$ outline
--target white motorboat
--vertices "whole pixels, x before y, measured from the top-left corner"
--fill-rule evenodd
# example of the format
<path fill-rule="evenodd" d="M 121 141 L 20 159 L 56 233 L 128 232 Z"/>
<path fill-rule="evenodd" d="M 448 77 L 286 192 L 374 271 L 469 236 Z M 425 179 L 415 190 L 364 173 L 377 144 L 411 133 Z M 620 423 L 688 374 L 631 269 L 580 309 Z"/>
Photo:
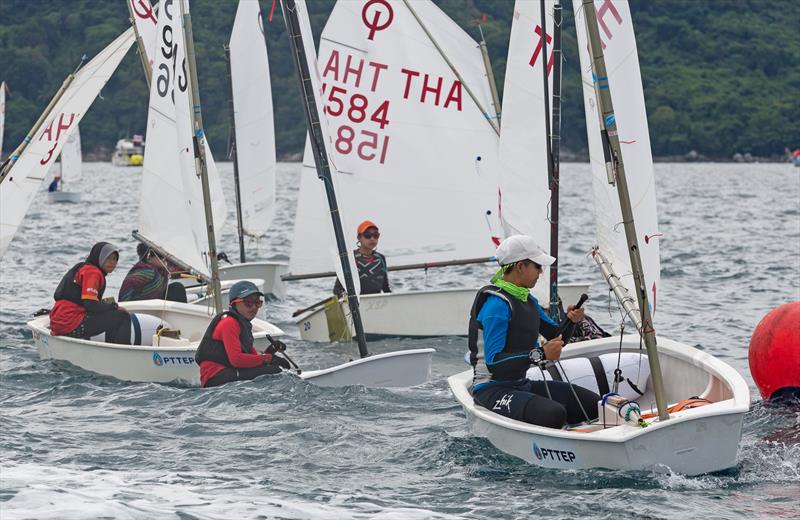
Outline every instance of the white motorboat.
<path fill-rule="evenodd" d="M 145 143 L 141 136 L 135 136 L 131 139 L 121 139 L 117 141 L 112 157 L 112 165 L 117 166 L 140 166 L 143 164 L 145 151 Z"/>
<path fill-rule="evenodd" d="M 671 404 L 696 396 L 712 402 L 704 406 L 673 412 L 668 420 L 650 419 L 645 428 L 627 423 L 603 428 L 602 419 L 597 424 L 586 429 L 562 430 L 538 426 L 506 418 L 474 403 L 470 390 L 474 373 L 471 369 L 447 378 L 449 387 L 464 410 L 471 432 L 487 439 L 498 449 L 535 465 L 549 468 L 570 469 L 606 468 L 622 470 L 671 471 L 687 475 L 696 475 L 725 469 L 736 465 L 738 447 L 745 413 L 749 410 L 750 396 L 746 381 L 731 367 L 706 353 L 671 340 L 659 338 L 658 347 L 667 401 Z M 611 337 L 569 345 L 562 351 L 562 359 L 618 352 L 620 338 Z M 645 416 L 654 406 L 653 388 L 640 388 L 645 394 L 637 400 Z M 623 352 L 640 352 L 638 336 L 627 336 L 623 342 Z"/>
<path fill-rule="evenodd" d="M 360 308 L 367 337 L 373 339 L 377 337 L 409 337 L 466 336 L 469 313 L 478 288 L 458 288 L 433 290 L 375 294 L 359 296 Z M 355 334 L 351 320 L 347 320 L 349 332 L 343 335 L 342 317 L 349 314 L 347 301 L 330 298 L 298 315 L 295 320 L 303 340 L 324 342 L 348 339 Z M 581 294 L 588 291 L 588 284 L 560 284 L 558 293 L 564 302 L 576 302 Z M 339 308 L 332 311 L 334 305 Z"/>
<path fill-rule="evenodd" d="M 49 316 L 40 316 L 27 323 L 31 330 L 40 358 L 66 361 L 83 369 L 122 380 L 138 382 L 177 383 L 199 386 L 199 369 L 193 357 L 214 313 L 213 309 L 199 306 L 161 300 L 124 302 L 125 309 L 138 315 L 149 315 L 161 319 L 169 329 L 181 333 L 178 337 L 154 334 L 148 337 L 142 336 L 139 345 L 124 345 L 64 336 L 50 335 Z M 283 335 L 283 331 L 270 323 L 257 318 L 252 321 L 256 349 L 263 350 L 269 345 L 266 335 L 276 337 Z"/>

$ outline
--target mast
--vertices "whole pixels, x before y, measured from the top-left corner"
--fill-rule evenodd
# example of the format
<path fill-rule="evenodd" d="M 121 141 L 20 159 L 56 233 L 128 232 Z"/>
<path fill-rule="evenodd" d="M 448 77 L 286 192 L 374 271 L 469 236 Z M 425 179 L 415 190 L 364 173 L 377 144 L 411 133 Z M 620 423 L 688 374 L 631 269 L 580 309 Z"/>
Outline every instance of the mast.
<path fill-rule="evenodd" d="M 550 204 L 550 255 L 557 260 L 550 267 L 550 309 L 551 317 L 556 317 L 558 312 L 558 247 L 559 203 L 560 153 L 561 105 L 561 80 L 562 68 L 561 35 L 562 8 L 559 0 L 555 0 L 553 16 L 554 20 L 553 29 L 553 64 L 552 123 L 550 127 L 549 154 L 550 169 L 548 178 L 550 186 L 551 197 Z M 547 81 L 544 86 L 547 88 Z"/>
<path fill-rule="evenodd" d="M 148 58 L 141 35 L 139 34 L 135 19 L 135 15 L 131 1 L 126 2 L 129 11 L 130 21 L 133 28 L 140 58 L 144 71 L 147 84 L 149 88 L 150 86 L 152 74 L 152 70 L 148 60 Z M 156 13 L 156 7 L 152 7 L 152 12 Z"/>
<path fill-rule="evenodd" d="M 293 57 L 297 72 L 312 147 L 318 176 L 324 184 L 343 274 L 349 305 L 358 343 L 359 353 L 362 358 L 369 356 L 360 314 L 358 299 L 356 295 L 344 235 L 325 144 L 325 139 L 322 131 L 308 59 L 306 55 L 295 0 L 280 0 Z"/>
<path fill-rule="evenodd" d="M 501 124 L 501 105 L 493 72 L 487 46 L 481 24 L 478 22 L 478 27 L 481 38 L 480 44 L 479 45 L 483 60 L 484 66 L 488 80 L 492 97 L 493 107 L 498 126 Z"/>
<path fill-rule="evenodd" d="M 208 179 L 207 162 L 205 152 L 205 141 L 197 76 L 191 17 L 186 0 L 180 0 L 180 11 L 183 19 L 186 56 L 189 78 L 188 86 L 192 104 L 193 135 L 195 163 L 197 173 L 201 179 L 208 241 L 211 276 L 211 288 L 214 305 L 217 313 L 222 312 L 221 286 L 219 276 L 215 234 L 211 204 L 211 197 Z"/>
<path fill-rule="evenodd" d="M 238 152 L 236 136 L 232 75 L 231 70 L 230 47 L 224 46 L 227 68 L 227 76 L 229 87 L 229 97 L 228 101 L 230 118 L 229 143 L 229 154 L 233 159 L 233 166 L 237 220 L 238 238 L 240 254 L 240 263 L 246 263 L 245 255 L 244 236 L 241 206 L 241 198 L 238 163 Z"/>
<path fill-rule="evenodd" d="M 618 134 L 608 78 L 599 32 L 596 13 L 593 0 L 583 0 L 584 13 L 589 41 L 589 51 L 592 59 L 595 88 L 600 114 L 600 123 L 609 183 L 616 184 L 622 215 L 641 318 L 640 333 L 643 337 L 647 352 L 659 417 L 662 421 L 670 419 L 666 409 L 662 375 L 657 350 L 656 337 L 649 304 L 633 215 Z"/>

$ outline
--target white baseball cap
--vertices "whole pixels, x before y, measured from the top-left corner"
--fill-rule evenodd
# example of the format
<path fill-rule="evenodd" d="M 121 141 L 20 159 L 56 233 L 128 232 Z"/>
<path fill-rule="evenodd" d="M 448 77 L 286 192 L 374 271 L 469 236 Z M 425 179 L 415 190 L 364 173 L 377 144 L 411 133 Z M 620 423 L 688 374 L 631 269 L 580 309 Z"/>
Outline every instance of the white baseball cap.
<path fill-rule="evenodd" d="M 532 261 L 542 266 L 548 266 L 554 263 L 556 259 L 548 254 L 536 243 L 532 237 L 525 235 L 512 235 L 503 240 L 497 248 L 495 257 L 501 266 L 510 264 L 527 259 Z"/>

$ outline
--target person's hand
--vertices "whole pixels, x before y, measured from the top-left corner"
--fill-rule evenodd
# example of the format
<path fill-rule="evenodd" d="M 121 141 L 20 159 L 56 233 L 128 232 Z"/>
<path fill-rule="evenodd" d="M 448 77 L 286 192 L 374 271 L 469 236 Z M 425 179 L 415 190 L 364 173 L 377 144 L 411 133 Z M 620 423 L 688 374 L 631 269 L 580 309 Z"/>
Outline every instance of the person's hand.
<path fill-rule="evenodd" d="M 279 340 L 275 340 L 271 344 L 267 346 L 265 352 L 269 354 L 274 354 L 278 352 L 284 352 L 286 349 L 286 344 Z"/>
<path fill-rule="evenodd" d="M 550 360 L 558 360 L 564 345 L 561 335 L 560 335 L 555 338 L 550 340 L 544 344 L 543 348 L 545 353 L 545 359 Z"/>
<path fill-rule="evenodd" d="M 570 305 L 568 308 L 567 316 L 572 322 L 576 324 L 580 322 L 584 319 L 585 311 L 583 307 L 575 308 L 575 305 Z"/>

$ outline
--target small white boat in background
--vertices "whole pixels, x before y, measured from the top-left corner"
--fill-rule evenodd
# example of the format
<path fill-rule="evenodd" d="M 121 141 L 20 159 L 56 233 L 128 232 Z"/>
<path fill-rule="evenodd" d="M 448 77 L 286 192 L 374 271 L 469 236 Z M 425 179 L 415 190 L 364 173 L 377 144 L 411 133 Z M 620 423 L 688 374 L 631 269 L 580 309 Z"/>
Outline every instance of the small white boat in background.
<path fill-rule="evenodd" d="M 60 180 L 53 179 L 57 184 L 57 189 L 54 191 L 48 191 L 47 195 L 50 202 L 59 202 L 76 203 L 81 200 L 81 193 L 77 191 L 67 191 L 65 188 L 82 177 L 82 155 L 80 133 L 79 128 L 77 125 L 73 132 L 69 134 L 60 155 L 59 166 Z"/>
<path fill-rule="evenodd" d="M 478 288 L 447 289 L 359 295 L 360 308 L 367 337 L 371 339 L 382 337 L 409 337 L 466 336 L 470 310 Z M 294 318 L 303 340 L 324 342 L 349 340 L 355 333 L 346 300 L 336 300 L 333 296 L 305 310 Z M 588 291 L 588 284 L 559 284 L 559 294 L 564 302 L 576 302 L 581 294 Z"/>
<path fill-rule="evenodd" d="M 144 163 L 145 143 L 141 135 L 135 135 L 130 139 L 121 139 L 117 141 L 112 157 L 112 165 L 117 166 L 140 166 Z"/>
<path fill-rule="evenodd" d="M 125 345 L 109 343 L 100 340 L 75 338 L 67 336 L 51 336 L 48 316 L 40 316 L 29 322 L 40 358 L 66 361 L 80 368 L 125 381 L 167 383 L 180 383 L 199 386 L 199 368 L 194 359 L 195 352 L 214 314 L 213 309 L 200 306 L 162 300 L 144 300 L 124 302 L 124 308 L 137 316 L 137 325 L 131 328 L 139 328 L 139 334 L 132 330 L 132 342 L 139 335 L 139 344 Z M 267 334 L 276 337 L 283 335 L 283 331 L 270 323 L 257 318 L 252 321 L 256 349 L 263 351 L 269 344 Z M 151 328 L 145 332 L 146 315 L 157 318 L 156 326 L 161 325 L 174 332 L 169 336 L 160 334 Z"/>

